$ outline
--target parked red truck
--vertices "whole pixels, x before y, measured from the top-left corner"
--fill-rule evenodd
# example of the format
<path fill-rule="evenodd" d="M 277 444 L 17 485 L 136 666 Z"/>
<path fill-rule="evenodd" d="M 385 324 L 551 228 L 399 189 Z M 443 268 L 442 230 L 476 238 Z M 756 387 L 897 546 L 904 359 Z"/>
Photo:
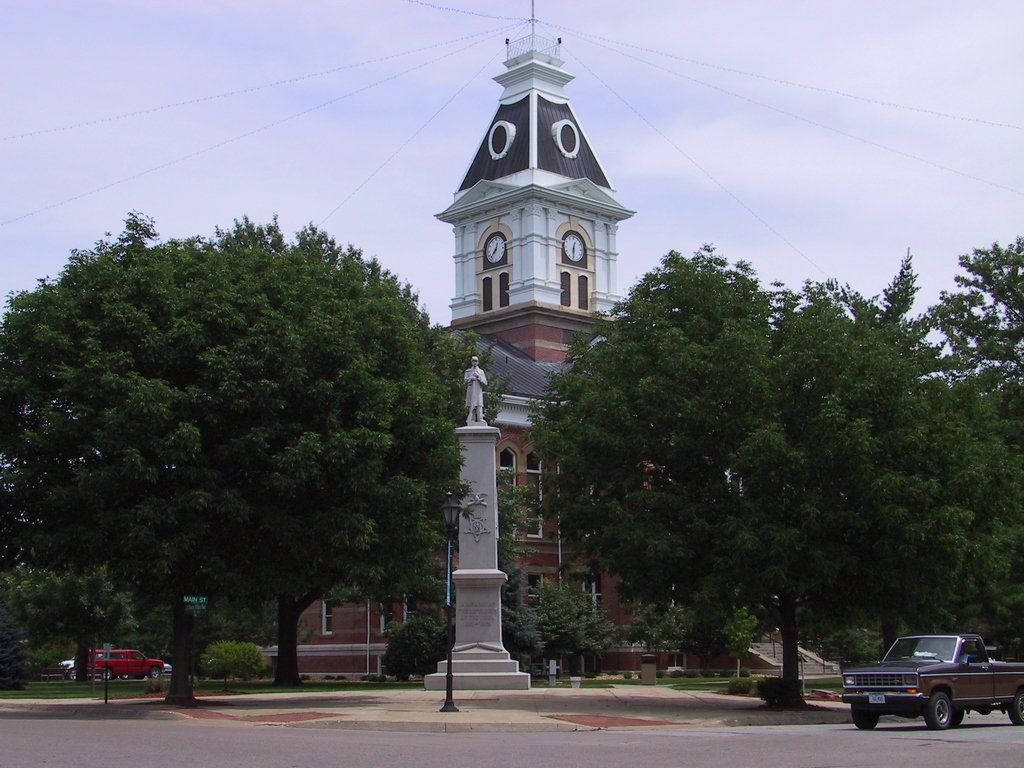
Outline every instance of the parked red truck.
<path fill-rule="evenodd" d="M 108 651 L 96 650 L 91 661 L 90 673 L 105 679 L 112 679 L 118 677 L 133 677 L 140 679 L 147 677 L 155 678 L 169 670 L 169 666 L 164 661 L 147 657 L 142 652 L 132 649 L 117 649 Z M 66 677 L 70 679 L 75 679 L 74 659 L 61 663 L 68 666 Z"/>
<path fill-rule="evenodd" d="M 1014 725 L 1024 725 L 1024 664 L 991 660 L 981 635 L 972 634 L 954 635 L 924 635 L 901 637 L 893 645 L 880 663 L 844 671 L 844 702 L 850 704 L 854 724 L 861 729 L 873 729 L 882 714 L 912 718 L 923 716 L 929 729 L 942 729 L 959 726 L 968 711 L 986 714 L 998 710 L 1008 715 Z"/>

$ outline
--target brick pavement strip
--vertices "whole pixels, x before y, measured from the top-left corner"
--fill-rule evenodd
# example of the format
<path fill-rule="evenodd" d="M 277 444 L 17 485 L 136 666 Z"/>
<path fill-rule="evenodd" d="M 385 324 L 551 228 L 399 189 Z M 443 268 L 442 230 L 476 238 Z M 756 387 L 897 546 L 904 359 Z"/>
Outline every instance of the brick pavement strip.
<path fill-rule="evenodd" d="M 666 686 L 621 686 L 575 689 L 536 687 L 528 691 L 456 691 L 455 699 L 459 713 L 439 713 L 440 699 L 436 692 L 412 690 L 375 690 L 320 693 L 274 694 L 200 698 L 198 708 L 184 709 L 166 705 L 160 700 L 122 700 L 106 705 L 96 700 L 44 701 L 0 700 L 0 718 L 10 709 L 35 709 L 35 716 L 78 717 L 184 718 L 211 723 L 287 726 L 291 727 L 421 731 L 428 732 L 585 730 L 614 728 L 701 727 L 851 722 L 848 706 L 825 701 L 797 710 L 768 710 L 756 699 L 701 692 L 676 691 Z"/>

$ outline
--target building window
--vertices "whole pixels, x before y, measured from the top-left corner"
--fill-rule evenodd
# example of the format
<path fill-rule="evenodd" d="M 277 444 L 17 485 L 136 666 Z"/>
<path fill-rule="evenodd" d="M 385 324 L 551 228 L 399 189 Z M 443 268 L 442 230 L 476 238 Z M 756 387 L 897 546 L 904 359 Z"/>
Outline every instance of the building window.
<path fill-rule="evenodd" d="M 413 595 L 406 594 L 404 597 L 403 606 L 403 622 L 406 622 L 417 613 L 417 598 Z"/>
<path fill-rule="evenodd" d="M 483 311 L 491 311 L 493 308 L 492 285 L 493 281 L 491 277 L 485 277 L 482 281 L 482 299 Z"/>
<path fill-rule="evenodd" d="M 509 272 L 503 272 L 499 274 L 499 289 L 498 293 L 499 297 L 499 307 L 505 307 L 509 306 Z"/>
<path fill-rule="evenodd" d="M 531 573 L 527 575 L 527 600 L 538 598 L 538 592 L 540 587 L 543 582 L 543 574 Z"/>
<path fill-rule="evenodd" d="M 510 448 L 505 448 L 499 452 L 499 469 L 502 471 L 506 471 L 510 472 L 514 475 L 516 471 L 517 463 L 515 451 Z"/>
<path fill-rule="evenodd" d="M 589 306 L 589 299 L 588 278 L 584 275 L 580 275 L 578 278 L 578 305 L 581 310 L 588 310 Z"/>
<path fill-rule="evenodd" d="M 571 276 L 569 272 L 561 272 L 561 305 L 567 307 L 571 306 Z"/>
<path fill-rule="evenodd" d="M 536 518 L 531 519 L 532 524 L 527 526 L 527 537 L 541 537 L 543 533 L 543 521 L 539 514 L 543 494 L 542 483 L 542 465 L 536 453 L 529 453 L 526 460 L 526 483 L 533 487 L 536 502 L 535 509 L 538 513 Z"/>
<path fill-rule="evenodd" d="M 326 599 L 323 599 L 321 604 L 322 620 L 322 634 L 329 635 L 333 633 L 334 606 Z"/>
<path fill-rule="evenodd" d="M 590 599 L 594 610 L 600 609 L 602 595 L 599 577 L 591 580 L 587 580 L 582 583 L 582 590 Z"/>

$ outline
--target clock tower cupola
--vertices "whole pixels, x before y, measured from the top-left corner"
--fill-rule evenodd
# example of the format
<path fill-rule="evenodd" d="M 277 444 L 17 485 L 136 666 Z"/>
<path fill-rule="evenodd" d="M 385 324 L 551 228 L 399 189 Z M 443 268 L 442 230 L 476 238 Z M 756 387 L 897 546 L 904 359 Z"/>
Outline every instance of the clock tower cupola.
<path fill-rule="evenodd" d="M 451 205 L 437 217 L 454 227 L 456 288 L 452 304 L 452 327 L 497 336 L 538 361 L 561 361 L 565 356 L 572 333 L 591 329 L 595 312 L 608 312 L 619 298 L 616 292 L 616 235 L 618 223 L 634 214 L 616 201 L 614 191 L 563 90 L 572 79 L 559 56 L 560 41 L 533 34 L 507 44 L 506 71 L 494 78 L 504 89 L 497 108 Z"/>

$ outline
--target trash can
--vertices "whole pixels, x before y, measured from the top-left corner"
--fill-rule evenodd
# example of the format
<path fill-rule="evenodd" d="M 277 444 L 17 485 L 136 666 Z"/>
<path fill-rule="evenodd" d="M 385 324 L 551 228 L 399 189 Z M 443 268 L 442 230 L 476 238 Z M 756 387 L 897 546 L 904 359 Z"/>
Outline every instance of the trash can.
<path fill-rule="evenodd" d="M 641 683 L 644 685 L 656 685 L 656 666 L 657 658 L 656 654 L 643 654 L 641 658 Z"/>

